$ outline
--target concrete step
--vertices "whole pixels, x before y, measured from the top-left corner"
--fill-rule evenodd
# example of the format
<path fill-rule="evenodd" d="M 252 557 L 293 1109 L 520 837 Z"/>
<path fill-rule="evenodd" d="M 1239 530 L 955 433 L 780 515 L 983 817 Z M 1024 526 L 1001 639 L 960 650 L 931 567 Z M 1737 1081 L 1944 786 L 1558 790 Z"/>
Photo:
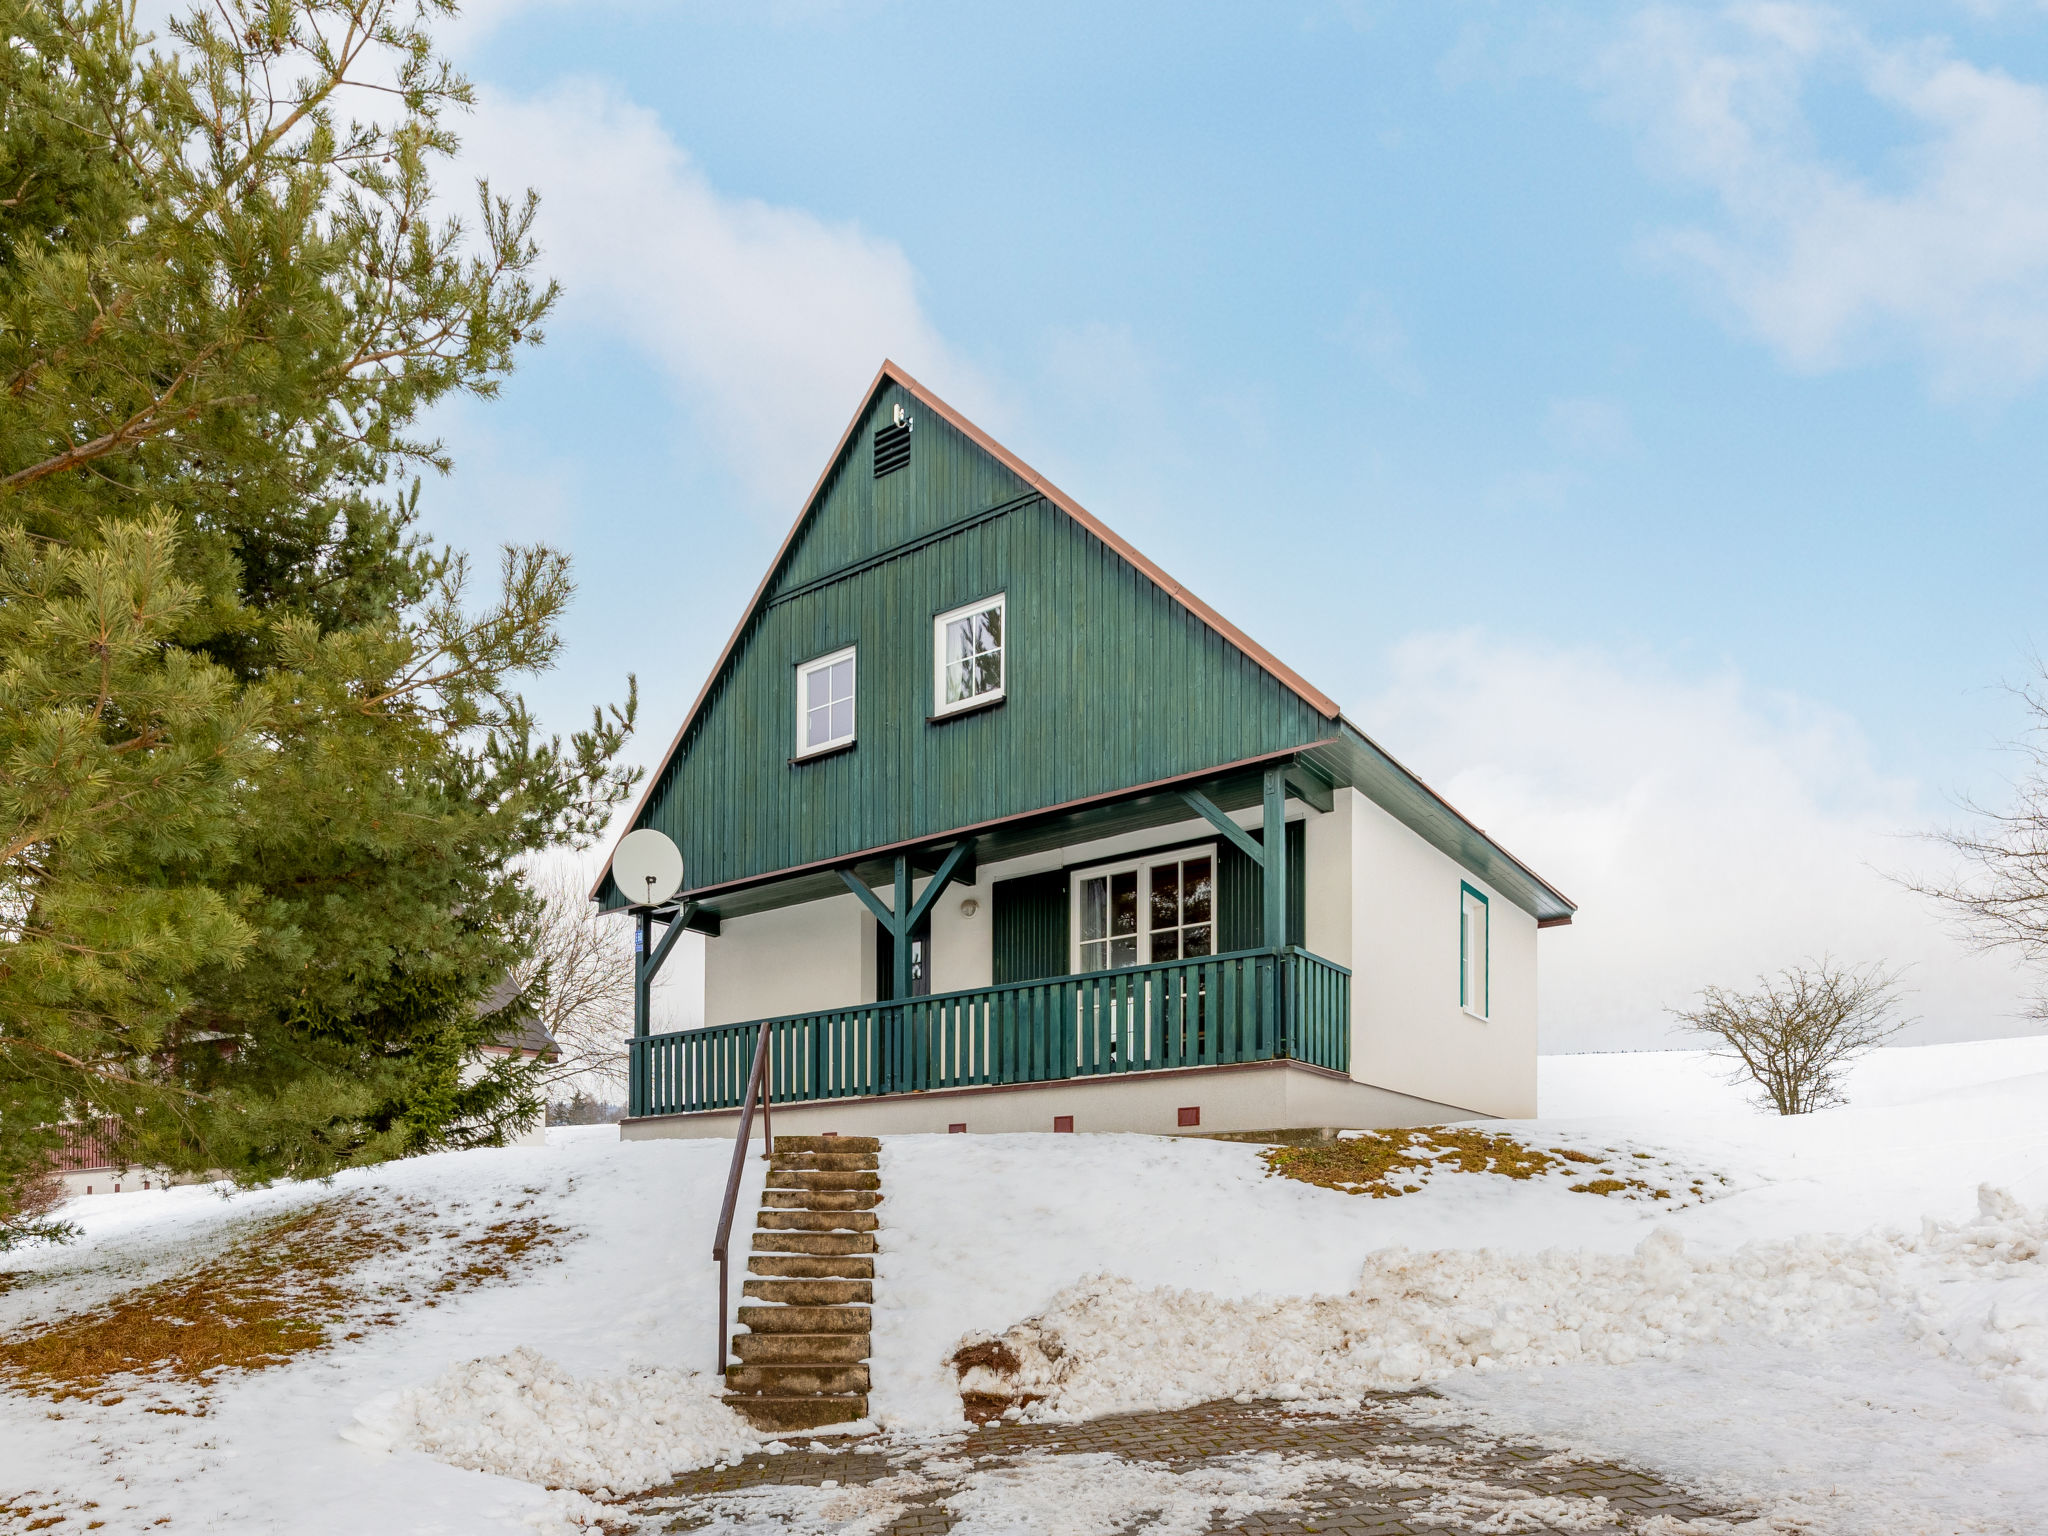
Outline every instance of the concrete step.
<path fill-rule="evenodd" d="M 836 1231 L 873 1232 L 879 1228 L 878 1218 L 870 1212 L 843 1212 L 763 1209 L 757 1215 L 757 1229 L 764 1231 L 832 1232 Z"/>
<path fill-rule="evenodd" d="M 772 1150 L 777 1153 L 878 1153 L 880 1149 L 879 1139 L 872 1137 L 848 1136 L 776 1136 Z"/>
<path fill-rule="evenodd" d="M 769 1189 L 764 1192 L 762 1205 L 767 1209 L 842 1210 L 871 1210 L 884 1198 L 877 1192 L 855 1190 Z"/>
<path fill-rule="evenodd" d="M 800 1278 L 839 1278 L 872 1280 L 874 1276 L 874 1259 L 870 1256 L 813 1256 L 757 1255 L 749 1258 L 747 1265 L 748 1274 Z"/>
<path fill-rule="evenodd" d="M 771 1171 L 768 1176 L 768 1189 L 881 1189 L 883 1177 L 878 1173 L 844 1173 L 835 1168 L 785 1168 L 779 1173 Z"/>
<path fill-rule="evenodd" d="M 759 1253 L 780 1253 L 825 1256 L 875 1254 L 878 1242 L 872 1232 L 770 1230 L 756 1232 L 751 1239 L 752 1251 Z"/>
<path fill-rule="evenodd" d="M 871 1330 L 871 1312 L 867 1306 L 813 1305 L 743 1305 L 737 1309 L 738 1323 L 756 1333 L 835 1333 L 868 1335 Z"/>
<path fill-rule="evenodd" d="M 817 1429 L 836 1424 L 852 1422 L 867 1417 L 867 1401 L 864 1395 L 838 1396 L 777 1396 L 734 1394 L 723 1398 L 727 1404 L 745 1417 L 758 1429 L 783 1432 Z"/>
<path fill-rule="evenodd" d="M 772 1156 L 771 1171 L 793 1170 L 828 1171 L 873 1171 L 879 1168 L 879 1155 L 872 1153 L 779 1153 Z"/>
<path fill-rule="evenodd" d="M 757 1364 L 728 1367 L 726 1381 L 728 1391 L 735 1394 L 762 1394 L 774 1396 L 811 1394 L 840 1395 L 866 1394 L 871 1386 L 869 1366 L 864 1363 L 844 1364 L 796 1363 L 765 1365 Z"/>
<path fill-rule="evenodd" d="M 737 1333 L 731 1339 L 731 1352 L 742 1362 L 749 1364 L 779 1364 L 802 1365 L 851 1364 L 866 1360 L 870 1355 L 871 1341 L 867 1333 Z"/>
<path fill-rule="evenodd" d="M 842 1306 L 852 1304 L 872 1304 L 872 1280 L 844 1278 L 749 1278 L 743 1284 L 742 1293 L 744 1297 L 777 1304 L 804 1306 Z"/>

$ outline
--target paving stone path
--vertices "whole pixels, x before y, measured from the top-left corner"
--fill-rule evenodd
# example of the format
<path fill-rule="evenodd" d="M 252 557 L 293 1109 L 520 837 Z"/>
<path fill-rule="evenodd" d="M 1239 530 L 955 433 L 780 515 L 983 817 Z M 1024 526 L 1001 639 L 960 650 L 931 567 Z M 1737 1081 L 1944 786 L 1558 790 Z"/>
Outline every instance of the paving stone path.
<path fill-rule="evenodd" d="M 655 1528 L 684 1533 L 727 1519 L 755 1530 L 776 1523 L 771 1487 L 846 1491 L 843 1512 L 815 1500 L 790 1524 L 807 1532 L 830 1529 L 844 1518 L 879 1536 L 942 1536 L 955 1527 L 944 1501 L 969 1472 L 1012 1467 L 1035 1473 L 1067 1456 L 1107 1457 L 1170 1473 L 1237 1468 L 1259 1454 L 1375 1468 L 1379 1475 L 1315 1481 L 1296 1498 L 1300 1508 L 1211 1521 L 1208 1531 L 1277 1536 L 1433 1536 L 1470 1531 L 1535 1536 L 1616 1532 L 1669 1536 L 1739 1530 L 1744 1522 L 1735 1512 L 1682 1492 L 1644 1471 L 1493 1437 L 1435 1411 L 1433 1393 L 1372 1396 L 1352 1413 L 1291 1412 L 1276 1404 L 1219 1402 L 1182 1410 L 1117 1415 L 1076 1425 L 996 1424 L 942 1443 L 910 1445 L 792 1437 L 792 1450 L 754 1455 L 734 1467 L 696 1471 L 626 1503 L 636 1514 L 668 1517 Z M 879 1528 L 858 1517 L 902 1506 Z M 786 1496 L 779 1512 L 787 1519 L 798 1511 Z M 1142 1532 L 1151 1517 L 1139 1517 L 1130 1526 Z"/>

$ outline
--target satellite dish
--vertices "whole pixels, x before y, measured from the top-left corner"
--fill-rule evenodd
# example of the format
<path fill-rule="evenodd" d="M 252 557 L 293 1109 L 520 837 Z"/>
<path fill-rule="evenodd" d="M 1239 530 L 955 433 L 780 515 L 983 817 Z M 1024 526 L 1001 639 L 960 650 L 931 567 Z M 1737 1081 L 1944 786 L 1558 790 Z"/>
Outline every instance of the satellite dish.
<path fill-rule="evenodd" d="M 683 858 L 675 843 L 663 833 L 650 827 L 629 832 L 617 846 L 611 864 L 613 881 L 632 907 L 655 907 L 666 901 L 680 889 L 684 873 Z"/>

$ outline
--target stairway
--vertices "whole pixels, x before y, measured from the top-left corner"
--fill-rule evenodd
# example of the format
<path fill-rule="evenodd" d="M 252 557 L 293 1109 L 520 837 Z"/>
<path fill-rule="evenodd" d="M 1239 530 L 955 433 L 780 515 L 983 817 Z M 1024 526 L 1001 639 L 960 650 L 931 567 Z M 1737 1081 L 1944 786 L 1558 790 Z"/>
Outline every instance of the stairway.
<path fill-rule="evenodd" d="M 878 1139 L 868 1137 L 777 1136 L 757 1222 L 738 1319 L 744 1330 L 730 1340 L 738 1364 L 728 1364 L 725 1402 L 761 1429 L 784 1431 L 813 1429 L 865 1418 L 868 1406 L 872 1287 L 880 1195 Z"/>

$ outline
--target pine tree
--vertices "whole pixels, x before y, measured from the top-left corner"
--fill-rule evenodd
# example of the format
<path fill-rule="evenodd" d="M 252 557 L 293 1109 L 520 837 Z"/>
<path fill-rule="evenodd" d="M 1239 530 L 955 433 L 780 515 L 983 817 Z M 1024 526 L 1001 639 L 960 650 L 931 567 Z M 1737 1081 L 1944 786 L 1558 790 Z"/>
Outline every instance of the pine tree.
<path fill-rule="evenodd" d="M 447 120 L 471 90 L 435 53 L 431 29 L 446 0 L 234 0 L 195 11 L 153 41 L 124 0 L 0 0 L 0 528 L 0 693 L 8 713 L 0 782 L 5 960 L 0 962 L 0 1214 L 60 1119 L 107 1119 L 135 1159 L 263 1179 L 499 1136 L 539 1108 L 530 1078 L 511 1062 L 463 1081 L 491 1027 L 476 1003 L 516 962 L 533 907 L 516 862 L 550 843 L 591 837 L 633 781 L 614 761 L 633 723 L 633 694 L 565 742 L 541 734 L 513 684 L 557 659 L 559 617 L 573 590 L 565 558 L 543 547 L 504 551 L 498 593 L 477 612 L 464 558 L 426 543 L 416 526 L 417 475 L 451 468 L 442 446 L 417 434 L 422 411 L 453 393 L 489 399 L 555 303 L 530 232 L 536 203 L 480 193 L 475 226 L 441 212 L 431 176 L 458 148 Z M 94 819 L 81 786 L 104 784 L 129 816 Z"/>

